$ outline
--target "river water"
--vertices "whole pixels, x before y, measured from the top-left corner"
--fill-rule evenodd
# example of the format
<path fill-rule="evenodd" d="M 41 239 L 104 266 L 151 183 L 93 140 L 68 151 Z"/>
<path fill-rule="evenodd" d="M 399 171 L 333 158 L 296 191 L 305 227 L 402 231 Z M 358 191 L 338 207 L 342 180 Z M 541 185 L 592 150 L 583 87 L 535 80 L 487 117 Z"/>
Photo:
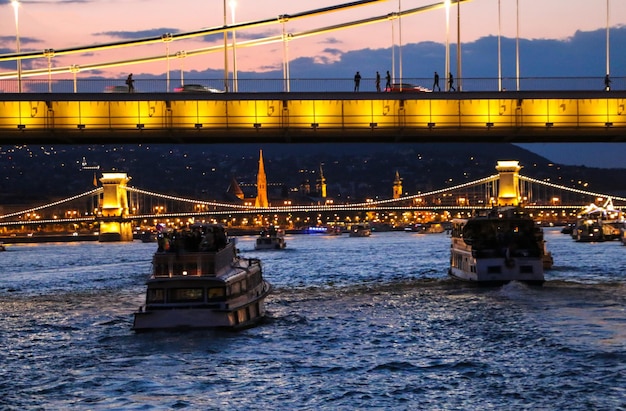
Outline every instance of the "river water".
<path fill-rule="evenodd" d="M 308 410 L 626 410 L 626 248 L 619 243 L 577 243 L 556 229 L 547 229 L 545 235 L 555 260 L 555 268 L 547 272 L 544 287 L 530 287 L 517 283 L 487 288 L 473 288 L 447 279 L 450 239 L 446 234 L 375 233 L 370 237 L 288 235 L 286 251 L 253 251 L 254 237 L 237 238 L 242 255 L 263 259 L 265 276 L 276 288 L 268 300 L 268 320 L 260 326 L 237 333 L 212 331 L 132 333 L 132 313 L 142 304 L 154 243 L 95 243 L 12 245 L 0 257 L 0 409 L 15 410 L 173 410 L 258 410 L 281 409 Z"/>

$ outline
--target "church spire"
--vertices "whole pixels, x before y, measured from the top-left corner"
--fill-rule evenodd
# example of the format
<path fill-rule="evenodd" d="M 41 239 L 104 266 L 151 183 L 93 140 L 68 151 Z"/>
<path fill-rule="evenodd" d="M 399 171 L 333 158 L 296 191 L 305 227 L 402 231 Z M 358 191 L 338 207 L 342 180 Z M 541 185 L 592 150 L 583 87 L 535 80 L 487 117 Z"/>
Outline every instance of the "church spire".
<path fill-rule="evenodd" d="M 320 164 L 319 171 L 319 177 L 317 181 L 318 185 L 317 189 L 318 193 L 318 194 L 321 198 L 325 198 L 327 197 L 326 186 L 326 179 L 323 174 L 322 164 Z"/>
<path fill-rule="evenodd" d="M 393 189 L 393 197 L 394 199 L 399 198 L 402 196 L 402 180 L 399 175 L 399 173 L 396 169 L 395 180 L 394 178 Z"/>
<path fill-rule="evenodd" d="M 267 194 L 267 181 L 265 172 L 263 159 L 262 150 L 260 150 L 259 161 L 259 165 L 257 177 L 257 196 L 255 200 L 255 207 L 269 207 L 269 204 Z"/>

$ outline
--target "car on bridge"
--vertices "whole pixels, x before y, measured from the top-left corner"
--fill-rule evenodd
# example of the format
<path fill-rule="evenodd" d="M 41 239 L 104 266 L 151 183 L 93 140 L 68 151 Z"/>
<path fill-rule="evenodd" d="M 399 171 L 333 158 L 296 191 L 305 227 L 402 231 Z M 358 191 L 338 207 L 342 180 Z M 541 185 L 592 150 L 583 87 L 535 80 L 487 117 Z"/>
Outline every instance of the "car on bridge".
<path fill-rule="evenodd" d="M 129 87 L 127 86 L 107 86 L 104 91 L 106 93 L 129 93 Z"/>
<path fill-rule="evenodd" d="M 384 91 L 389 92 L 432 92 L 432 90 L 421 86 L 410 83 L 395 83 L 391 85 L 391 88 L 388 88 Z"/>
<path fill-rule="evenodd" d="M 208 87 L 198 84 L 187 84 L 180 87 L 173 88 L 175 92 L 196 93 L 223 93 L 224 91 L 217 89 Z"/>

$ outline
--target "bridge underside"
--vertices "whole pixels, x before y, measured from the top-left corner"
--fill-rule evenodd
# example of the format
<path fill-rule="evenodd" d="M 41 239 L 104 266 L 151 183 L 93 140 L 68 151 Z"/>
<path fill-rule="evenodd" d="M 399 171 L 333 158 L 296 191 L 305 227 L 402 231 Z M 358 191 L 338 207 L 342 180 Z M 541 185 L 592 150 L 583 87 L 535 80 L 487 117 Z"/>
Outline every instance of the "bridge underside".
<path fill-rule="evenodd" d="M 626 142 L 626 92 L 550 91 L 546 92 L 381 93 L 269 93 L 183 94 L 148 93 L 140 94 L 5 94 L 0 102 L 0 144 L 64 143 L 95 144 L 124 143 L 284 143 L 439 142 Z"/>

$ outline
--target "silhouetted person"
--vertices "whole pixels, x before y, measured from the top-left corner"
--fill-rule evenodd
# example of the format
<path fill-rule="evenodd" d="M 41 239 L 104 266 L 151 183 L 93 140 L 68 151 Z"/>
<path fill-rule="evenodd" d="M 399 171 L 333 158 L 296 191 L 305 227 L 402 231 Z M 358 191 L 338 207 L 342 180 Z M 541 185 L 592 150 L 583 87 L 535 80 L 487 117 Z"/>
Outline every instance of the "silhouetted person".
<path fill-rule="evenodd" d="M 381 91 L 380 85 L 381 79 L 380 73 L 377 70 L 376 75 L 376 91 L 379 92 Z"/>
<path fill-rule="evenodd" d="M 435 70 L 434 75 L 434 81 L 433 86 L 433 90 L 434 92 L 436 87 L 438 91 L 442 91 L 440 90 L 439 81 L 439 76 L 437 72 Z"/>
<path fill-rule="evenodd" d="M 604 79 L 605 91 L 610 91 L 610 87 L 611 81 L 609 75 L 610 74 L 606 74 L 605 78 Z"/>
<path fill-rule="evenodd" d="M 386 83 L 385 90 L 391 91 L 391 76 L 388 70 L 386 73 Z"/>
<path fill-rule="evenodd" d="M 450 71 L 448 80 L 449 86 L 449 90 L 447 91 L 456 91 L 455 87 L 454 86 L 454 78 L 451 72 Z"/>
<path fill-rule="evenodd" d="M 129 93 L 133 93 L 134 91 L 134 81 L 132 77 L 132 73 L 130 74 L 129 74 L 126 80 L 126 84 L 128 85 L 128 91 Z"/>
<path fill-rule="evenodd" d="M 354 91 L 357 92 L 359 91 L 361 76 L 359 72 L 357 71 L 354 77 Z"/>

